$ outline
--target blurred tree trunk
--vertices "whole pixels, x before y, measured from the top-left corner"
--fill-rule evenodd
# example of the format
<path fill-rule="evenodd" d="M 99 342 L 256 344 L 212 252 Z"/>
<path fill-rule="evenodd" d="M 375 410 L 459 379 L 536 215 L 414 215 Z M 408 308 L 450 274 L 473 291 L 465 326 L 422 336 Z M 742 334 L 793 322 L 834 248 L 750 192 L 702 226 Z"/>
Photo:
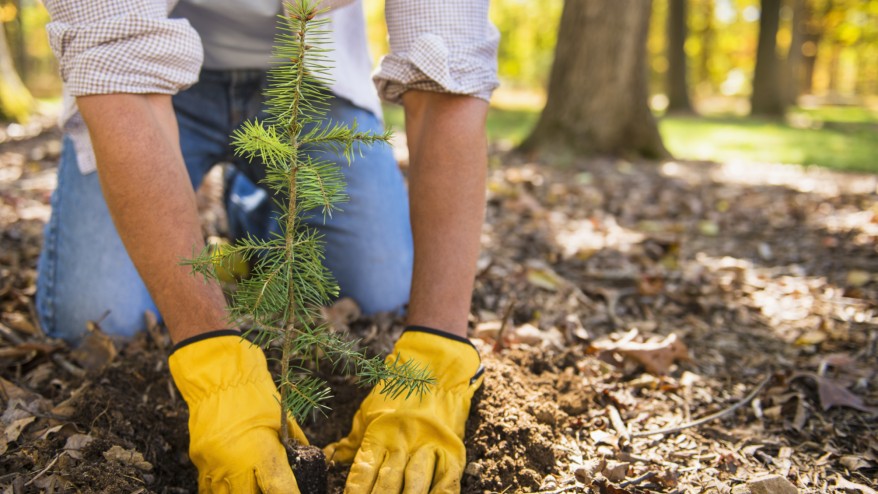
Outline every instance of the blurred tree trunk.
<path fill-rule="evenodd" d="M 669 155 L 663 144 L 648 104 L 646 58 L 646 44 L 652 0 L 566 0 L 562 12 L 554 63 L 551 72 L 546 105 L 533 131 L 521 146 L 524 151 L 554 150 L 586 154 L 636 155 L 660 159 Z"/>
<path fill-rule="evenodd" d="M 24 85 L 15 69 L 7 41 L 4 25 L 0 21 L 0 119 L 7 120 L 23 121 L 29 116 L 33 106 L 32 96 Z"/>
<path fill-rule="evenodd" d="M 700 31 L 701 45 L 701 51 L 699 59 L 699 71 L 698 81 L 707 81 L 711 88 L 715 89 L 716 87 L 711 76 L 710 67 L 710 59 L 714 43 L 715 35 L 713 20 L 715 15 L 714 0 L 707 0 L 703 2 L 703 13 L 704 19 L 703 24 L 704 28 Z"/>
<path fill-rule="evenodd" d="M 781 91 L 779 63 L 776 51 L 776 39 L 779 25 L 781 0 L 761 0 L 760 26 L 751 100 L 751 114 L 755 115 L 776 116 L 783 116 L 785 107 Z"/>
<path fill-rule="evenodd" d="M 693 111 L 689 97 L 687 79 L 687 58 L 685 50 L 685 45 L 687 34 L 686 0 L 669 0 L 667 24 L 667 54 L 669 63 L 667 75 L 668 112 L 679 113 L 692 113 Z"/>
<path fill-rule="evenodd" d="M 785 102 L 789 105 L 797 105 L 798 97 L 802 94 L 803 68 L 803 54 L 805 39 L 807 9 L 806 0 L 792 0 L 792 7 L 793 11 L 791 31 L 791 38 L 790 45 L 785 65 L 785 79 L 784 84 Z"/>
<path fill-rule="evenodd" d="M 826 0 L 824 4 L 822 15 L 815 15 L 815 11 L 814 0 L 805 0 L 804 13 L 805 17 L 804 24 L 805 28 L 804 37 L 804 41 L 802 46 L 803 56 L 803 70 L 801 91 L 805 94 L 812 94 L 815 70 L 817 58 L 819 51 L 819 46 L 824 30 L 824 18 L 830 12 L 833 7 L 833 0 Z"/>
<path fill-rule="evenodd" d="M 830 57 L 828 69 L 828 92 L 830 96 L 838 95 L 839 90 L 839 85 L 841 65 L 840 62 L 841 46 L 837 43 L 831 43 Z"/>

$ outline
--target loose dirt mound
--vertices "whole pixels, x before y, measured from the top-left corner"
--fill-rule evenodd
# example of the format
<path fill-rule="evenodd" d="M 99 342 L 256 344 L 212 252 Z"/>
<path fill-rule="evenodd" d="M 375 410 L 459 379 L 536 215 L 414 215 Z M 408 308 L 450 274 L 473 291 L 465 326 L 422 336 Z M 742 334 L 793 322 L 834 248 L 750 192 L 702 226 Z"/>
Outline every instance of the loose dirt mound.
<path fill-rule="evenodd" d="M 878 433 L 874 426 L 878 389 L 875 364 L 878 347 L 878 200 L 875 177 L 832 174 L 778 165 L 650 164 L 600 160 L 551 166 L 498 155 L 490 177 L 488 214 L 471 321 L 488 372 L 467 426 L 467 463 L 463 493 L 502 492 L 743 492 L 744 487 L 807 492 L 873 492 L 878 486 Z M 73 491 L 90 492 L 194 492 L 196 475 L 187 457 L 186 409 L 166 371 L 167 340 L 159 327 L 121 349 L 99 337 L 85 355 L 42 337 L 31 312 L 36 262 L 47 212 L 59 135 L 47 126 L 27 129 L 0 149 L 0 317 L 2 394 L 0 484 L 5 492 Z M 314 443 L 321 446 L 346 434 L 356 406 L 367 391 L 335 378 L 336 390 L 331 416 L 304 427 Z M 350 330 L 377 352 L 386 351 L 401 328 L 400 321 L 382 317 L 351 322 Z M 335 491 L 344 483 L 345 468 L 334 466 L 329 479 Z M 722 416 L 702 424 L 692 424 L 713 413 Z M 86 364 L 104 368 L 81 373 Z"/>

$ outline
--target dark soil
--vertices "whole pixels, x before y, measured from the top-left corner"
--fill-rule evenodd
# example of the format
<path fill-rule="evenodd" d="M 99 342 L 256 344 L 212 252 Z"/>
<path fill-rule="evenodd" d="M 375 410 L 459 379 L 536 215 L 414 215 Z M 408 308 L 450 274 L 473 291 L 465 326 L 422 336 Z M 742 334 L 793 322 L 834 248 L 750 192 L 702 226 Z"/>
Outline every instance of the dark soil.
<path fill-rule="evenodd" d="M 558 164 L 528 162 L 519 156 L 496 154 L 492 159 L 487 220 L 471 318 L 472 336 L 488 369 L 482 389 L 476 394 L 466 433 L 467 461 L 461 492 L 728 492 L 761 482 L 760 475 L 771 474 L 802 492 L 874 493 L 878 486 L 878 369 L 878 200 L 876 178 L 765 164 L 653 163 L 595 160 Z M 0 144 L 0 373 L 2 389 L 0 488 L 5 492 L 194 492 L 197 475 L 187 456 L 187 411 L 167 372 L 167 338 L 159 327 L 123 346 L 101 340 L 84 355 L 42 336 L 32 312 L 36 264 L 57 155 L 58 133 L 46 122 Z M 303 425 L 312 443 L 320 447 L 347 434 L 356 406 L 367 392 L 343 378 L 331 378 L 335 392 L 329 417 Z M 357 320 L 348 327 L 376 352 L 387 351 L 403 326 L 397 319 L 381 317 Z M 756 389 L 756 399 L 718 418 L 693 427 L 691 421 L 731 408 Z M 347 472 L 343 466 L 331 465 L 328 492 L 340 492 Z M 679 430 L 646 435 L 667 426 Z M 81 374 L 86 363 L 98 368 Z"/>

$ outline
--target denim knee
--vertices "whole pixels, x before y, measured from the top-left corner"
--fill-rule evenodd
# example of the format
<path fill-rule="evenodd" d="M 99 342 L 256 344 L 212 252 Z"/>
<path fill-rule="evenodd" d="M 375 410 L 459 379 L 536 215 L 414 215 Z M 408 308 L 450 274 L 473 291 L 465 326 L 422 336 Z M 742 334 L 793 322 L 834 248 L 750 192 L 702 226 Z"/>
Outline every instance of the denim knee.
<path fill-rule="evenodd" d="M 82 175 L 78 170 L 74 148 L 69 138 L 65 138 L 58 174 L 58 183 L 51 200 L 52 212 L 44 231 L 44 244 L 39 258 L 36 301 L 37 313 L 44 331 L 50 336 L 75 341 L 85 333 L 89 321 L 99 322 L 100 328 L 110 335 L 130 336 L 144 327 L 144 312 L 150 310 L 157 314 L 157 310 L 127 253 L 116 231 L 103 198 L 96 173 Z"/>

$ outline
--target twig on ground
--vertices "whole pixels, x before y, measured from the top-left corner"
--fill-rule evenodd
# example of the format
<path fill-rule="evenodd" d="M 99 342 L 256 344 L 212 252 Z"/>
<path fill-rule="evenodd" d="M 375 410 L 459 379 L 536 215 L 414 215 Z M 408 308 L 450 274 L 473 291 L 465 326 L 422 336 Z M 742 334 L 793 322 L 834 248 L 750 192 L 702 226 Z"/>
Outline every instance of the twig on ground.
<path fill-rule="evenodd" d="M 504 312 L 501 323 L 493 349 L 495 353 L 500 351 L 503 347 L 503 337 L 507 327 L 509 319 L 517 301 L 516 297 L 512 295 L 506 309 Z"/>
<path fill-rule="evenodd" d="M 630 442 L 631 435 L 617 408 L 612 405 L 608 405 L 608 413 L 612 424 L 614 428 L 626 441 Z"/>
<path fill-rule="evenodd" d="M 655 476 L 657 472 L 653 471 L 648 471 L 642 475 L 631 480 L 627 480 L 619 484 L 620 487 L 625 487 L 639 484 Z"/>
<path fill-rule="evenodd" d="M 31 484 L 38 479 L 50 469 L 59 459 L 61 455 L 59 454 L 42 470 L 38 473 L 35 476 L 25 483 L 25 487 Z"/>
<path fill-rule="evenodd" d="M 87 374 L 84 370 L 74 365 L 61 355 L 57 353 L 52 353 L 50 356 L 55 363 L 71 374 L 77 377 L 83 377 Z M 0 333 L 14 345 L 24 345 L 26 342 L 11 329 L 1 323 L 0 324 Z"/>
<path fill-rule="evenodd" d="M 654 435 L 675 433 L 690 428 L 699 426 L 714 420 L 728 415 L 745 405 L 757 396 L 768 383 L 773 375 L 770 371 L 765 379 L 749 394 L 742 400 L 728 408 L 694 421 L 682 424 L 678 426 L 651 431 L 644 431 L 631 434 L 631 437 L 645 437 Z"/>

